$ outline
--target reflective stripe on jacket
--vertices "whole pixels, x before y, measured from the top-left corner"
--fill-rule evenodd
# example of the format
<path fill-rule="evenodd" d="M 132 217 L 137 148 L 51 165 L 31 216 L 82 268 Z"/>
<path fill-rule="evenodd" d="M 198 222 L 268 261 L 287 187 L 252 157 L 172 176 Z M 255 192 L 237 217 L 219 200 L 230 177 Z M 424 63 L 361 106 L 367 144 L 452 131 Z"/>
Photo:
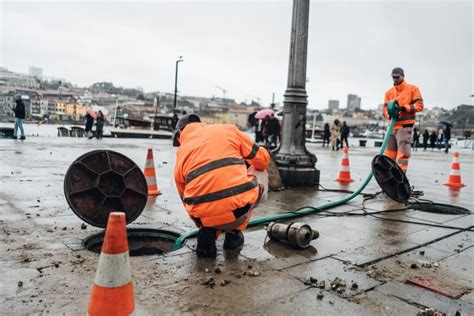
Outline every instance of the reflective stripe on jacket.
<path fill-rule="evenodd" d="M 390 121 L 387 108 L 388 103 L 393 100 L 397 100 L 400 106 L 407 110 L 404 112 L 400 111 L 399 116 L 394 126 L 394 129 L 401 129 L 404 125 L 415 124 L 416 120 L 416 113 L 422 111 L 424 106 L 422 97 L 420 91 L 416 86 L 409 84 L 404 81 L 404 82 L 397 86 L 395 85 L 391 88 L 385 93 L 385 98 L 383 112 L 384 116 Z"/>
<path fill-rule="evenodd" d="M 234 125 L 219 124 L 193 123 L 186 126 L 180 136 L 180 146 L 177 151 L 177 157 L 174 172 L 174 176 L 178 192 L 189 215 L 195 218 L 199 218 L 203 225 L 209 227 L 233 222 L 235 218 L 233 211 L 244 206 L 256 202 L 259 192 L 258 184 L 255 177 L 248 174 L 245 160 L 257 170 L 266 170 L 269 164 L 270 156 L 266 149 L 260 147 Z"/>

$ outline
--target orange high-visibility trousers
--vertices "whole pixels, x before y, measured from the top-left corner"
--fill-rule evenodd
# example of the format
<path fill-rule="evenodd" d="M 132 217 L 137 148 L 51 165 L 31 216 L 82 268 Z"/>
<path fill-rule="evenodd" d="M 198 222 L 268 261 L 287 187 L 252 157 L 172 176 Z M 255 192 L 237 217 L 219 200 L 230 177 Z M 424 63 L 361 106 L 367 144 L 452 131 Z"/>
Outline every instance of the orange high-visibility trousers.
<path fill-rule="evenodd" d="M 411 150 L 412 134 L 413 126 L 409 127 L 406 127 L 392 131 L 391 135 L 390 135 L 386 150 L 385 149 L 384 155 L 395 160 L 399 167 L 405 172 L 407 171 L 408 165 L 409 160 L 411 156 Z"/>

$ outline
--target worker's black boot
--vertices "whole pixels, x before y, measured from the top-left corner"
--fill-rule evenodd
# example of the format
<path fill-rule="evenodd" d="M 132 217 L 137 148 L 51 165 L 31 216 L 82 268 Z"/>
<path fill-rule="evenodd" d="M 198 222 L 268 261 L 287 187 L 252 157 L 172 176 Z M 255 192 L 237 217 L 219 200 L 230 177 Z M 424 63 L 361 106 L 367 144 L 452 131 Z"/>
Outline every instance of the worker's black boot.
<path fill-rule="evenodd" d="M 244 241 L 244 237 L 242 232 L 238 230 L 234 230 L 226 233 L 223 247 L 224 249 L 229 250 L 235 249 L 243 245 Z"/>
<path fill-rule="evenodd" d="M 216 229 L 212 228 L 202 227 L 204 228 L 199 229 L 197 236 L 197 246 L 196 253 L 198 257 L 204 257 L 215 258 L 217 253 L 215 240 L 216 238 Z"/>

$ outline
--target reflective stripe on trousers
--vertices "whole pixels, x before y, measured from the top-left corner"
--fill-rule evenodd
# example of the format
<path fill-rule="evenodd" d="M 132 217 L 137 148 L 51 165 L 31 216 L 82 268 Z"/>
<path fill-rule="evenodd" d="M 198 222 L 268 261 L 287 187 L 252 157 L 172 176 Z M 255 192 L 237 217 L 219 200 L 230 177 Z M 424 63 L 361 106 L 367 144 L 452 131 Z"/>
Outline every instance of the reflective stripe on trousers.
<path fill-rule="evenodd" d="M 412 133 L 413 127 L 404 127 L 404 128 L 393 130 L 390 136 L 384 155 L 391 158 L 395 160 L 401 169 L 406 172 L 408 165 L 409 160 L 411 156 L 411 149 Z"/>

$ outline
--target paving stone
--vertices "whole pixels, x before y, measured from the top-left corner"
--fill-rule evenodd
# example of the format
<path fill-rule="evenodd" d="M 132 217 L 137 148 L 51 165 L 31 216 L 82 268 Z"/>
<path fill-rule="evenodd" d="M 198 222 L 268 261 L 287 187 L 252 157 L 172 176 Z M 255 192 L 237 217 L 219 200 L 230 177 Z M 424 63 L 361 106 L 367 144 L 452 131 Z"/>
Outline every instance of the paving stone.
<path fill-rule="evenodd" d="M 421 309 L 416 306 L 410 304 L 404 300 L 401 300 L 391 295 L 384 294 L 380 292 L 376 289 L 365 293 L 362 293 L 354 297 L 352 300 L 376 313 L 378 315 L 416 315 Z"/>
<path fill-rule="evenodd" d="M 390 295 L 409 302 L 415 303 L 422 306 L 434 308 L 450 315 L 454 315 L 458 310 L 463 315 L 472 315 L 474 312 L 474 305 L 458 300 L 454 300 L 439 294 L 411 285 L 405 284 L 398 282 L 389 282 L 377 288 L 377 290 L 385 295 Z"/>
<path fill-rule="evenodd" d="M 324 293 L 324 297 L 320 300 L 316 298 L 317 294 L 321 291 L 318 289 L 310 288 L 286 297 L 283 297 L 256 309 L 255 314 L 276 315 L 313 315 L 317 314 L 324 315 L 376 315 L 378 314 L 359 305 L 349 302 L 346 300 L 326 291 Z"/>

